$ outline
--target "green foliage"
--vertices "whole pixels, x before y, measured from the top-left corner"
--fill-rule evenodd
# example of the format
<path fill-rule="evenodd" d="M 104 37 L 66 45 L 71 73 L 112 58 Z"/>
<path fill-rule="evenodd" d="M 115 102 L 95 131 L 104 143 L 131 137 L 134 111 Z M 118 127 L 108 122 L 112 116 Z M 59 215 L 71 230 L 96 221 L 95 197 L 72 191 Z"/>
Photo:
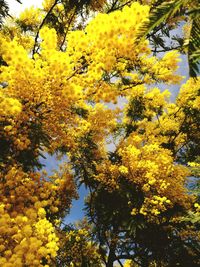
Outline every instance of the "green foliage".
<path fill-rule="evenodd" d="M 0 0 L 0 28 L 2 27 L 4 19 L 8 16 L 10 16 L 9 13 L 9 7 L 6 1 L 4 0 Z M 16 1 L 21 4 L 21 1 L 19 0 L 14 0 Z"/>
<path fill-rule="evenodd" d="M 4 0 L 0 0 L 0 27 L 2 27 L 3 21 L 3 20 L 7 15 L 8 17 L 8 12 L 9 10 L 8 5 Z"/>
<path fill-rule="evenodd" d="M 140 27 L 140 32 L 138 36 L 139 39 L 148 35 L 152 35 L 155 44 L 157 44 L 163 48 L 167 51 L 169 49 L 164 47 L 163 40 L 158 34 L 156 35 L 151 34 L 159 30 L 164 33 L 162 29 L 167 22 L 170 25 L 170 21 L 183 15 L 185 19 L 191 19 L 191 25 L 190 36 L 188 40 L 185 40 L 185 43 L 180 45 L 180 50 L 185 47 L 188 49 L 189 71 L 191 77 L 196 77 L 199 71 L 199 65 L 200 55 L 199 51 L 200 47 L 200 31 L 199 6 L 196 0 L 191 1 L 189 0 L 179 0 L 177 1 L 173 0 L 171 1 L 165 1 L 160 4 L 160 1 L 156 1 L 151 10 L 150 15 L 149 21 L 145 22 L 141 28 Z M 166 36 L 170 33 L 165 31 L 165 32 Z M 166 26 L 170 29 L 170 26 Z"/>

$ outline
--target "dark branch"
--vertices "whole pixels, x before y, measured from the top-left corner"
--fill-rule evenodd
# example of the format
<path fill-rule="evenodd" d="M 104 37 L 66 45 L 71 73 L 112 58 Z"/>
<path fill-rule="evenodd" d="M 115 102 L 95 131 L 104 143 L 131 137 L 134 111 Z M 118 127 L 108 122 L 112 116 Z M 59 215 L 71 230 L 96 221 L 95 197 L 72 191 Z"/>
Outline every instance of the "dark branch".
<path fill-rule="evenodd" d="M 65 32 L 63 40 L 60 46 L 60 50 L 63 51 L 64 51 L 63 46 L 65 42 L 67 35 L 68 32 L 71 24 L 75 16 L 77 11 L 77 6 L 74 11 L 69 20 L 67 28 Z"/>
<path fill-rule="evenodd" d="M 58 1 L 59 0 L 55 0 L 54 4 L 53 4 L 44 18 L 42 22 L 39 27 L 35 37 L 33 50 L 32 53 L 32 59 L 34 55 L 37 51 L 36 50 L 36 49 L 38 42 L 39 33 L 41 29 L 44 25 L 48 17 L 52 11 L 55 6 L 57 5 Z"/>

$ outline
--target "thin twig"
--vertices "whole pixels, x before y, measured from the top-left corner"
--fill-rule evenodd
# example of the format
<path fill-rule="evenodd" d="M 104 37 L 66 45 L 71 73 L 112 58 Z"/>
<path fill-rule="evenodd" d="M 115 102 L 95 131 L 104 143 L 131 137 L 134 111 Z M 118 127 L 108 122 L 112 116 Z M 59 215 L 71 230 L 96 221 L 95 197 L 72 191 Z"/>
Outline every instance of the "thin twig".
<path fill-rule="evenodd" d="M 72 15 L 69 20 L 67 28 L 65 32 L 65 34 L 62 42 L 60 46 L 60 50 L 63 51 L 64 51 L 63 46 L 65 42 L 67 35 L 68 32 L 71 24 L 75 16 L 77 11 L 77 7 L 76 7 Z"/>
<path fill-rule="evenodd" d="M 165 52 L 173 50 L 179 49 L 182 47 L 180 46 L 175 46 L 177 47 L 166 48 L 162 50 L 155 50 L 157 51 L 153 50 L 151 51 L 157 53 L 164 52 Z"/>
<path fill-rule="evenodd" d="M 131 3 L 133 1 L 131 0 L 129 1 L 128 1 L 120 6 L 116 7 L 117 8 L 112 7 L 110 8 L 112 9 L 107 12 L 108 13 L 118 10 L 122 9 L 123 7 Z M 115 6 L 115 5 L 114 4 L 114 6 Z"/>
<path fill-rule="evenodd" d="M 123 265 L 120 260 L 121 259 L 117 259 L 118 262 L 121 267 L 123 267 Z"/>
<path fill-rule="evenodd" d="M 113 11 L 118 1 L 119 0 L 115 0 L 112 4 L 112 5 L 108 11 L 107 10 L 107 14 L 108 14 Z"/>
<path fill-rule="evenodd" d="M 33 50 L 32 53 L 32 59 L 34 55 L 37 51 L 36 50 L 36 49 L 38 42 L 39 33 L 41 29 L 44 25 L 46 21 L 47 18 L 52 11 L 55 6 L 57 5 L 58 1 L 59 0 L 55 0 L 54 4 L 53 4 L 44 18 L 42 22 L 39 27 L 35 37 Z"/>
<path fill-rule="evenodd" d="M 69 80 L 83 68 L 87 66 L 87 64 L 85 65 L 83 65 L 75 70 L 66 80 L 67 82 Z"/>

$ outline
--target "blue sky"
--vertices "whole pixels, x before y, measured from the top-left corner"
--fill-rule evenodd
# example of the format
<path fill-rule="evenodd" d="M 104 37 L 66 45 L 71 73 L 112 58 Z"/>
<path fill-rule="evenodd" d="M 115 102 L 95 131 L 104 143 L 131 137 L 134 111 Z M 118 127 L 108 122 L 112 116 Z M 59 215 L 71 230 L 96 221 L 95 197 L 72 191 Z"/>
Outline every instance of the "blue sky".
<path fill-rule="evenodd" d="M 83 210 L 84 204 L 84 199 L 88 192 L 87 191 L 85 187 L 85 186 L 82 185 L 79 189 L 78 194 L 79 192 L 79 199 L 75 200 L 72 201 L 72 207 L 70 211 L 70 214 L 66 216 L 65 223 L 72 223 L 83 218 L 84 214 Z M 59 164 L 60 164 L 64 161 L 62 160 L 58 160 L 56 159 L 56 155 L 50 156 L 52 155 L 45 155 L 46 159 L 42 158 L 41 159 L 41 163 L 45 165 L 44 169 L 48 172 L 48 173 L 50 176 L 53 171 L 53 170 L 57 170 L 59 168 Z"/>

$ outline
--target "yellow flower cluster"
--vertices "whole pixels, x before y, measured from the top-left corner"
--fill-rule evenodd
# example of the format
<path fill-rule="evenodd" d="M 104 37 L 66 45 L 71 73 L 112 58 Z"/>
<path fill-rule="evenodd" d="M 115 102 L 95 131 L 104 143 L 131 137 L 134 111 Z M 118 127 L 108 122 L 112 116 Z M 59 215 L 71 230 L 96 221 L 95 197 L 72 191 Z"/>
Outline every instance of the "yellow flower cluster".
<path fill-rule="evenodd" d="M 7 81 L 10 87 L 11 86 L 12 86 L 12 76 L 14 71 L 18 70 L 18 72 L 24 68 L 25 71 L 29 70 L 33 66 L 31 61 L 28 56 L 26 51 L 23 47 L 19 45 L 15 39 L 14 40 L 9 42 L 4 39 L 2 39 L 1 47 L 2 51 L 2 55 L 5 62 L 11 66 L 13 67 L 11 68 L 3 66 L 0 68 L 2 69 L 1 78 L 2 81 Z M 26 66 L 26 68 L 23 67 Z"/>
<path fill-rule="evenodd" d="M 179 79 L 177 75 L 173 75 L 177 66 L 167 59 L 173 58 L 173 62 L 178 62 L 177 54 L 173 53 L 169 53 L 168 57 L 161 59 L 160 61 L 154 57 L 148 56 L 150 52 L 147 41 L 137 44 L 135 37 L 138 29 L 138 28 L 144 20 L 147 20 L 148 16 L 149 7 L 140 5 L 137 3 L 133 3 L 130 7 L 126 7 L 121 11 L 117 11 L 110 14 L 98 14 L 95 19 L 89 23 L 85 30 L 86 34 L 82 31 L 71 32 L 68 38 L 68 44 L 67 51 L 75 61 L 80 61 L 82 54 L 86 62 L 90 63 L 87 68 L 82 83 L 87 88 L 86 93 L 97 101 L 101 99 L 115 102 L 117 95 L 126 95 L 126 88 L 118 77 L 128 78 L 129 82 L 134 84 L 142 81 L 152 83 L 155 77 L 155 79 L 167 82 L 177 82 Z M 101 80 L 104 73 L 112 76 L 114 72 L 117 79 L 113 80 L 111 84 L 107 84 Z M 141 75 L 137 76 L 133 71 L 128 71 L 132 65 L 132 69 L 136 68 L 138 65 L 141 70 Z M 158 71 L 162 68 L 163 72 L 162 76 Z"/>
<path fill-rule="evenodd" d="M 144 133 L 142 138 L 152 143 L 156 142 L 158 144 L 171 144 L 171 148 L 177 151 L 187 143 L 188 137 L 186 133 L 183 129 L 183 125 L 189 125 L 193 120 L 194 138 L 199 138 L 197 130 L 198 126 L 198 117 L 199 103 L 198 105 L 199 97 L 199 78 L 195 79 L 190 79 L 182 86 L 179 94 L 176 103 L 169 103 L 169 91 L 160 92 L 158 88 L 148 89 L 143 85 L 136 86 L 128 98 L 130 102 L 127 104 L 123 120 L 124 125 L 129 125 L 136 129 L 137 133 L 145 132 Z"/>
<path fill-rule="evenodd" d="M 124 265 L 122 266 L 127 267 L 134 267 L 135 265 L 132 260 L 125 260 Z"/>
<path fill-rule="evenodd" d="M 123 174 L 128 174 L 128 168 L 122 165 L 119 167 L 119 172 Z"/>
<path fill-rule="evenodd" d="M 129 170 L 128 175 L 125 176 L 129 181 L 135 184 L 140 185 L 145 194 L 149 195 L 151 191 L 156 191 L 161 194 L 168 199 L 173 200 L 174 203 L 180 203 L 178 195 L 185 195 L 184 182 L 188 173 L 188 172 L 184 167 L 177 165 L 173 165 L 173 159 L 169 150 L 163 149 L 157 143 L 152 144 L 148 144 L 142 145 L 141 138 L 135 137 L 135 133 L 131 135 L 120 145 L 119 154 L 121 156 L 123 165 Z M 179 180 L 179 183 L 175 182 Z"/>
<path fill-rule="evenodd" d="M 1 253 L 0 262 L 0 266 L 13 266 L 14 264 L 20 267 L 25 265 L 32 266 L 43 266 L 42 261 L 44 257 L 50 262 L 50 259 L 55 257 L 58 249 L 58 239 L 55 234 L 55 230 L 51 223 L 46 219 L 42 219 L 38 217 L 36 211 L 32 208 L 27 208 L 24 214 L 19 212 L 15 211 L 9 214 L 7 211 L 8 202 L 7 204 L 0 204 L 0 210 L 1 216 L 0 221 L 1 225 L 0 230 L 0 249 Z"/>
<path fill-rule="evenodd" d="M 44 10 L 48 12 L 55 2 L 54 0 L 44 0 L 42 3 L 42 5 L 44 9 Z"/>
<path fill-rule="evenodd" d="M 148 89 L 143 85 L 139 85 L 134 87 L 134 88 L 127 97 L 129 101 L 130 102 L 126 105 L 125 112 L 124 123 L 128 123 L 128 119 L 127 116 L 129 110 L 132 109 L 132 104 L 136 102 L 136 103 L 140 103 L 142 106 L 139 111 L 142 112 L 142 117 L 144 118 L 141 122 L 141 119 L 137 124 L 139 127 L 141 123 L 144 123 L 146 118 L 153 118 L 166 108 L 169 99 L 170 93 L 168 90 L 161 92 L 158 88 L 154 88 Z M 137 123 L 133 119 L 133 124 Z"/>
<path fill-rule="evenodd" d="M 94 243 L 90 241 L 90 238 L 88 230 L 83 228 L 83 229 L 76 230 L 72 230 L 67 233 L 66 236 L 65 240 L 62 242 L 66 242 L 65 251 L 63 251 L 64 255 L 69 259 L 68 266 L 82 266 L 83 262 L 90 262 L 90 264 L 94 264 L 94 266 L 101 266 L 100 255 L 98 251 L 98 249 Z"/>
<path fill-rule="evenodd" d="M 196 212 L 199 212 L 200 215 L 200 204 L 196 203 L 194 205 L 195 209 L 196 207 Z"/>
<path fill-rule="evenodd" d="M 101 161 L 101 164 L 96 164 L 97 175 L 94 178 L 104 185 L 107 191 L 120 190 L 120 183 L 122 179 L 129 182 L 133 186 L 142 192 L 144 196 L 144 201 L 140 206 L 136 207 L 135 204 L 130 202 L 129 205 L 132 209 L 131 214 L 133 215 L 142 214 L 147 217 L 147 220 L 156 220 L 156 217 L 176 205 L 182 206 L 184 208 L 191 206 L 193 200 L 187 193 L 185 187 L 185 182 L 189 172 L 185 167 L 173 163 L 173 158 L 170 151 L 161 147 L 159 144 L 153 143 L 144 143 L 142 136 L 134 133 L 119 143 L 117 152 L 121 162 L 121 164 L 112 162 L 107 158 Z"/>
<path fill-rule="evenodd" d="M 40 24 L 42 20 L 41 13 L 39 9 L 34 7 L 34 6 L 29 7 L 31 8 L 27 8 L 22 12 L 21 12 L 18 19 L 21 22 L 19 23 L 23 23 L 23 25 L 27 26 L 32 27 L 36 26 Z"/>
<path fill-rule="evenodd" d="M 141 69 L 144 74 L 145 74 L 144 79 L 145 83 L 149 84 L 152 83 L 151 78 L 153 76 L 155 76 L 159 81 L 163 81 L 169 84 L 179 83 L 183 77 L 178 75 L 175 75 L 175 71 L 177 70 L 178 66 L 178 62 L 180 61 L 178 52 L 176 51 L 173 51 L 166 53 L 163 58 L 159 60 L 155 57 L 148 57 L 147 59 L 145 55 L 144 55 L 140 57 L 140 63 L 142 67 Z"/>
<path fill-rule="evenodd" d="M 165 197 L 155 196 L 155 195 L 151 197 L 153 198 L 145 198 L 142 206 L 139 211 L 139 213 L 143 214 L 145 216 L 152 216 L 150 215 L 156 216 L 160 214 L 162 212 L 166 210 L 171 206 L 171 201 Z"/>
<path fill-rule="evenodd" d="M 22 33 L 20 28 L 19 25 L 13 24 L 13 22 L 10 22 L 9 28 L 7 27 L 3 28 L 1 32 L 0 37 L 2 41 L 2 44 L 0 44 L 0 47 L 4 42 L 4 39 L 9 40 L 14 40 L 20 45 L 29 53 L 30 53 L 32 48 L 34 44 L 34 37 L 26 32 Z M 3 51 L 3 47 L 0 51 L 0 55 L 2 56 Z"/>
<path fill-rule="evenodd" d="M 50 29 L 47 27 L 45 27 L 40 30 L 40 36 L 43 40 L 42 44 L 41 45 L 42 49 L 45 50 L 45 49 L 47 50 L 56 49 L 57 45 L 57 38 L 56 31 L 54 29 Z"/>
<path fill-rule="evenodd" d="M 59 249 L 58 244 L 58 238 L 55 233 L 55 230 L 51 223 L 45 218 L 42 218 L 45 216 L 45 212 L 41 214 L 41 210 L 39 210 L 38 214 L 41 219 L 35 224 L 36 234 L 39 238 L 43 237 L 42 241 L 45 243 L 46 243 L 45 249 L 43 247 L 42 251 L 43 255 L 41 256 L 47 257 L 45 256 L 49 255 L 53 258 L 56 257 L 58 249 Z M 46 251 L 44 250 L 46 249 Z"/>
<path fill-rule="evenodd" d="M 190 108 L 199 110 L 200 108 L 200 100 L 199 91 L 200 83 L 200 79 L 199 77 L 196 79 L 190 79 L 181 87 L 179 97 L 178 95 L 177 103 L 178 105 L 183 107 L 184 106 L 190 107 Z"/>
<path fill-rule="evenodd" d="M 96 105 L 87 109 L 89 113 L 87 119 L 82 123 L 83 125 L 80 125 L 80 134 L 83 130 L 82 134 L 86 134 L 88 132 L 92 132 L 94 139 L 95 143 L 100 144 L 102 144 L 104 140 L 105 142 L 105 136 L 108 136 L 111 131 L 115 128 L 116 124 L 116 118 L 117 110 L 116 112 L 109 109 L 101 103 L 97 103 Z M 86 128 L 84 132 L 84 125 L 85 125 Z"/>
<path fill-rule="evenodd" d="M 199 78 L 195 79 L 190 78 L 185 84 L 181 86 L 180 92 L 177 98 L 176 103 L 170 103 L 166 105 L 163 111 L 163 114 L 159 117 L 159 121 L 151 123 L 151 130 L 160 138 L 154 138 L 151 134 L 151 137 L 160 141 L 160 143 L 170 143 L 173 135 L 174 149 L 178 151 L 187 142 L 188 138 L 187 133 L 183 129 L 183 125 L 192 124 L 194 131 L 194 138 L 200 136 L 197 130 L 199 106 L 199 86 L 200 82 Z M 148 126 L 145 127 L 148 128 Z"/>
<path fill-rule="evenodd" d="M 188 162 L 188 165 L 192 167 L 200 167 L 200 163 L 192 162 Z"/>
<path fill-rule="evenodd" d="M 10 136 L 13 136 L 13 142 L 21 147 L 23 147 L 21 143 L 26 143 L 24 138 L 28 139 L 28 134 L 31 130 L 33 124 L 37 123 L 42 125 L 41 131 L 48 133 L 51 136 L 56 136 L 59 134 L 61 138 L 54 138 L 54 142 L 52 142 L 53 149 L 63 138 L 68 146 L 73 142 L 72 137 L 75 132 L 71 130 L 67 132 L 68 126 L 63 128 L 63 120 L 60 118 L 68 118 L 70 113 L 68 108 L 71 103 L 68 96 L 70 96 L 72 100 L 73 94 L 70 95 L 70 87 L 64 98 L 64 93 L 60 87 L 57 79 L 53 82 L 55 86 L 48 82 L 48 72 L 51 77 L 52 75 L 51 82 L 55 73 L 51 73 L 51 69 L 55 65 L 48 67 L 40 58 L 34 61 L 29 58 L 23 47 L 17 45 L 16 41 L 8 42 L 4 40 L 3 51 L 4 51 L 3 55 L 4 59 L 10 65 L 7 67 L 2 67 L 1 81 L 8 81 L 8 87 L 3 91 L 10 97 L 18 99 L 23 104 L 23 108 L 19 118 L 12 122 L 13 131 L 10 132 Z M 75 126 L 81 119 L 77 116 L 74 120 L 72 115 L 68 121 L 68 125 L 71 124 Z M 65 105 L 64 113 L 61 114 L 60 107 L 64 108 Z M 48 114 L 48 122 L 46 125 L 47 119 Z M 76 100 L 79 98 L 76 95 Z M 28 143 L 24 146 L 25 149 Z"/>
<path fill-rule="evenodd" d="M 52 218 L 56 218 L 59 211 L 62 214 L 70 204 L 74 189 L 70 176 L 66 173 L 63 174 L 63 178 L 61 175 L 48 178 L 52 180 L 52 182 L 47 182 L 47 177 L 43 177 L 38 173 L 26 173 L 18 166 L 14 166 L 6 173 L 0 175 L 1 182 L 0 187 L 0 237 L 0 250 L 1 248 L 0 266 L 11 266 L 11 264 L 17 264 L 18 267 L 26 265 L 31 266 L 43 266 L 42 261 L 44 258 L 50 263 L 52 259 L 56 257 L 59 246 L 58 239 L 55 228 L 51 221 L 47 218 L 48 214 L 51 214 Z"/>
<path fill-rule="evenodd" d="M 6 96 L 2 91 L 0 88 L 0 112 L 2 117 L 0 117 L 0 120 L 4 119 L 3 118 L 3 116 L 8 117 L 12 116 L 16 116 L 21 112 L 22 106 L 20 102 L 16 99 L 11 98 Z M 9 128 L 6 129 L 9 130 Z"/>

